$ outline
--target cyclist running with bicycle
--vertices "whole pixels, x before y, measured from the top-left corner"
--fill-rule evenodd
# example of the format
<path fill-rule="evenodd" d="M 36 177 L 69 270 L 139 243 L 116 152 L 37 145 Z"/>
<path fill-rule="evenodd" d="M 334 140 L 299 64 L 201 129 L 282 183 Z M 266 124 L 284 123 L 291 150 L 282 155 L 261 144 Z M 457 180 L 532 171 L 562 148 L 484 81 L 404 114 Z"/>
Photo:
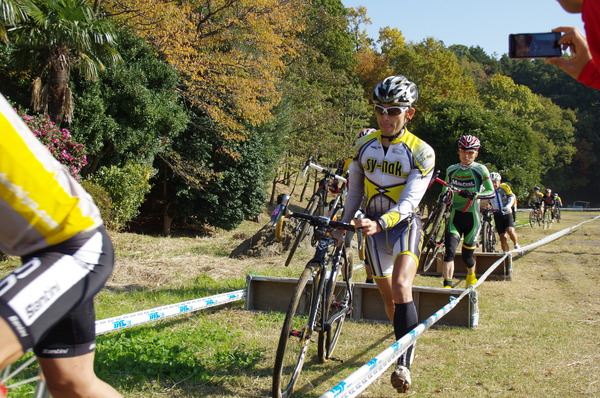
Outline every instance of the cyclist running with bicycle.
<path fill-rule="evenodd" d="M 543 219 L 546 211 L 549 210 L 551 214 L 551 220 L 553 223 L 554 219 L 554 212 L 551 210 L 555 207 L 556 201 L 551 189 L 550 188 L 546 188 L 544 196 L 542 198 L 542 205 L 543 203 L 542 212 L 542 219 Z"/>
<path fill-rule="evenodd" d="M 445 234 L 445 251 L 443 261 L 443 285 L 447 288 L 452 287 L 452 280 L 454 273 L 454 260 L 457 248 L 462 236 L 464 238 L 462 248 L 462 258 L 467 268 L 466 287 L 476 284 L 477 280 L 475 270 L 476 266 L 473 254 L 477 244 L 481 226 L 479 199 L 492 199 L 494 195 L 494 190 L 487 167 L 475 161 L 478 155 L 481 144 L 477 137 L 470 135 L 462 135 L 457 142 L 460 163 L 449 166 L 446 175 L 446 181 L 455 189 L 459 190 L 458 195 L 454 195 L 451 214 L 447 226 Z M 442 192 L 446 192 L 448 188 L 444 186 Z M 466 205 L 470 206 L 465 210 Z"/>
<path fill-rule="evenodd" d="M 94 372 L 95 318 L 93 299 L 109 277 L 114 265 L 113 248 L 106 232 L 98 209 L 90 196 L 32 133 L 6 100 L 0 94 L 0 130 L 2 134 L 0 145 L 0 251 L 21 257 L 22 265 L 0 281 L 0 369 L 5 368 L 31 349 L 36 356 L 46 380 L 48 389 L 53 397 L 94 397 L 103 398 L 122 397 L 112 387 L 97 378 Z"/>
<path fill-rule="evenodd" d="M 406 125 L 416 112 L 413 106 L 418 96 L 417 85 L 401 75 L 388 77 L 377 84 L 372 95 L 379 129 L 358 139 L 356 144 L 357 152 L 350 166 L 350 181 L 343 221 L 349 222 L 360 207 L 364 196 L 366 195 L 365 218 L 356 221 L 356 227 L 362 228 L 363 234 L 367 236 L 366 255 L 374 274 L 375 281 L 382 296 L 387 316 L 392 320 L 396 339 L 400 339 L 418 324 L 418 317 L 412 294 L 412 284 L 416 273 L 422 229 L 418 207 L 433 173 L 435 154 L 430 146 L 408 131 Z M 412 344 L 400 357 L 391 376 L 392 385 L 400 392 L 406 392 L 411 385 L 410 368 L 414 347 Z M 339 232 L 335 238 L 342 240 Z"/>
<path fill-rule="evenodd" d="M 558 208 L 562 208 L 563 206 L 562 200 L 559 195 L 559 194 L 555 192 L 553 195 L 555 200 L 555 206 Z"/>
<path fill-rule="evenodd" d="M 515 200 L 515 196 L 508 184 L 501 182 L 501 175 L 497 172 L 492 172 L 490 175 L 494 189 L 495 189 L 494 196 L 490 201 L 492 208 L 496 229 L 500 238 L 502 250 L 505 252 L 509 251 L 508 241 L 506 235 L 508 234 L 514 245 L 515 250 L 520 248 L 517 242 L 517 235 L 515 231 L 515 224 L 513 214 L 513 208 Z"/>
<path fill-rule="evenodd" d="M 530 195 L 528 202 L 528 206 L 529 206 L 534 209 L 541 209 L 541 207 L 542 199 L 544 195 L 540 192 L 540 188 L 539 186 L 535 186 L 534 188 L 534 192 Z"/>

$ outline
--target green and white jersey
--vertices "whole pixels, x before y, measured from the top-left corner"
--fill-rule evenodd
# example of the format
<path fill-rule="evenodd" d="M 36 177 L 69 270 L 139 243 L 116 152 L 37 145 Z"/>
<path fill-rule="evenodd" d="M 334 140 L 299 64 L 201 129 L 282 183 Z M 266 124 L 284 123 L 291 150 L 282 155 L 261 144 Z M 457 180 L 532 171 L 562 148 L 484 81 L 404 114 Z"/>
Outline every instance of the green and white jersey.
<path fill-rule="evenodd" d="M 486 166 L 477 162 L 473 162 L 468 166 L 462 166 L 460 163 L 449 166 L 446 175 L 446 181 L 454 188 L 460 190 L 468 190 L 477 193 L 476 198 L 467 211 L 472 212 L 479 212 L 479 199 L 492 199 L 494 196 L 494 189 L 490 178 L 490 174 Z M 453 197 L 453 210 L 458 211 L 462 211 L 468 203 L 469 199 L 456 194 Z M 444 192 L 448 189 L 444 186 L 443 190 Z"/>

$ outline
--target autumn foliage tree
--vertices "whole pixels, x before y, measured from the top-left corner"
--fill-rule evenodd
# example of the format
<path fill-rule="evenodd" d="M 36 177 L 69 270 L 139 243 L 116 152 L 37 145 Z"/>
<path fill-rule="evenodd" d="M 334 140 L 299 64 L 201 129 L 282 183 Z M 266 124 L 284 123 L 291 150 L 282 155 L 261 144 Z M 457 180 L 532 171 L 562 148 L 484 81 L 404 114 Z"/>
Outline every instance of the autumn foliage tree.
<path fill-rule="evenodd" d="M 174 66 L 181 75 L 185 86 L 183 92 L 190 104 L 203 110 L 217 125 L 216 129 L 228 139 L 244 139 L 244 124 L 257 125 L 270 121 L 272 117 L 271 110 L 280 100 L 280 94 L 277 88 L 285 68 L 285 62 L 295 55 L 298 44 L 294 39 L 294 32 L 303 29 L 303 21 L 300 14 L 303 2 L 299 0 L 187 0 L 175 2 L 156 0 L 103 0 L 100 5 L 118 20 L 134 29 L 136 33 L 154 46 L 167 62 Z"/>

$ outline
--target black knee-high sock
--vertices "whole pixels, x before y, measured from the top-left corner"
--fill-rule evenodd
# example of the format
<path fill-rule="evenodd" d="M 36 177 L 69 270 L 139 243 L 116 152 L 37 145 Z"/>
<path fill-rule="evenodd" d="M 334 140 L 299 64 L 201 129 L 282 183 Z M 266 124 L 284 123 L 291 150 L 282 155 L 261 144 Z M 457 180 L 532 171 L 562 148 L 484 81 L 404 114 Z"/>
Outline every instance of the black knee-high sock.
<path fill-rule="evenodd" d="M 407 303 L 395 304 L 394 321 L 394 329 L 396 340 L 398 340 L 414 328 L 418 323 L 418 317 L 415 305 L 413 301 Z M 414 343 L 399 357 L 398 363 L 407 367 L 410 368 L 410 363 L 413 355 Z"/>

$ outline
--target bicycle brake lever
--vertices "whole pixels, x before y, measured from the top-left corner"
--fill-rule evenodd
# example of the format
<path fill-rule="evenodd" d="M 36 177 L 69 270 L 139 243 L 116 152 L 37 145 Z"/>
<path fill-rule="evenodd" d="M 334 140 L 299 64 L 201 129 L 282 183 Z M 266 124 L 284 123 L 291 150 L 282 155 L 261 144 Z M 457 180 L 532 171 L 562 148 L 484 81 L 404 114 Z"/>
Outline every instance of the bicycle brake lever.
<path fill-rule="evenodd" d="M 358 241 L 358 250 L 360 251 L 362 250 L 363 242 L 362 228 L 356 228 L 356 232 Z M 362 211 L 358 210 L 355 214 L 354 219 L 363 219 L 364 217 L 364 213 L 363 215 Z"/>
<path fill-rule="evenodd" d="M 311 156 L 309 156 L 305 163 L 304 167 L 301 174 L 303 178 L 304 176 L 305 178 L 308 169 L 313 158 L 312 154 Z"/>

